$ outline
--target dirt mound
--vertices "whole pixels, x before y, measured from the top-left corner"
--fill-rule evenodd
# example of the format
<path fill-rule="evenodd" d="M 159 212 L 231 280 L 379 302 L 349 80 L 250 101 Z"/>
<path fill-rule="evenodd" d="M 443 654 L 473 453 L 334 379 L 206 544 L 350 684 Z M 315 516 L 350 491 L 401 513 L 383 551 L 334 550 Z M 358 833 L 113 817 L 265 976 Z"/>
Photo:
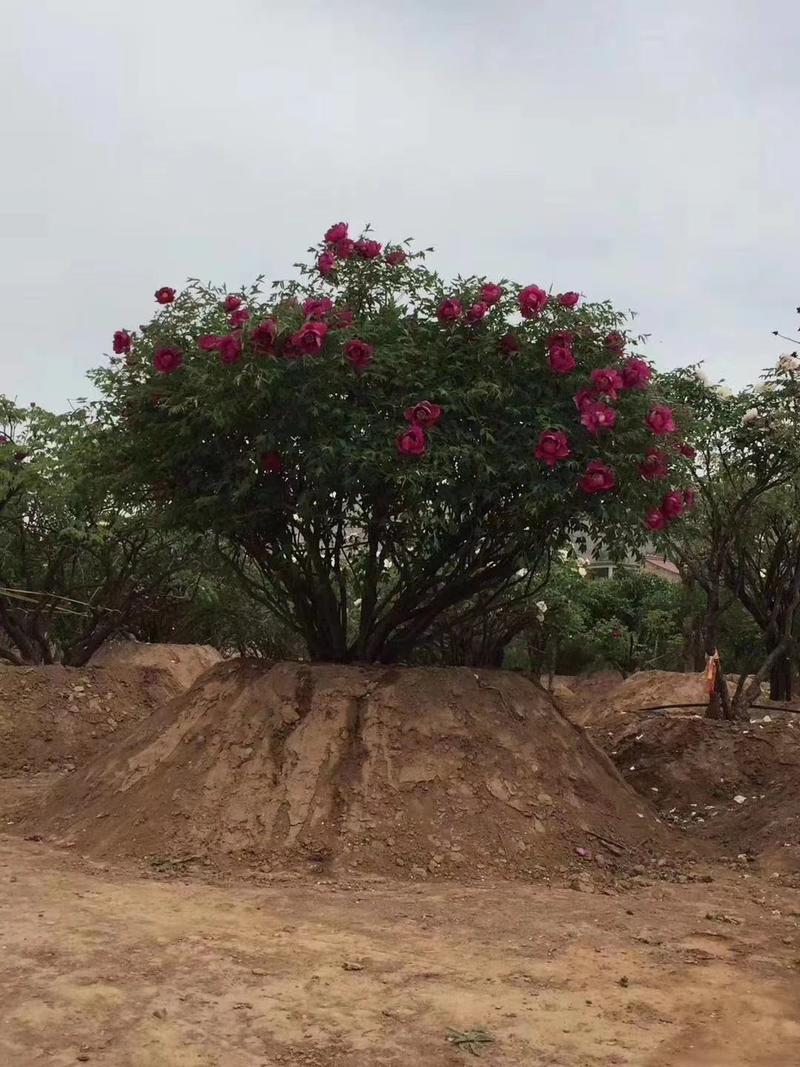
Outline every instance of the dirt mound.
<path fill-rule="evenodd" d="M 603 735 L 613 734 L 619 728 L 646 715 L 642 708 L 676 704 L 691 704 L 706 705 L 708 697 L 705 673 L 682 673 L 652 670 L 635 673 L 614 685 L 610 679 L 593 686 L 589 677 L 578 691 L 580 706 L 572 717 L 587 728 L 598 741 L 605 746 Z"/>
<path fill-rule="evenodd" d="M 600 863 L 626 862 L 666 835 L 650 807 L 633 793 L 601 752 L 557 711 L 544 690 L 517 674 L 459 669 L 373 668 L 283 663 L 270 667 L 247 661 L 229 661 L 207 674 L 187 693 L 131 730 L 114 748 L 93 760 L 79 776 L 58 785 L 25 828 L 99 856 L 194 856 L 215 863 L 289 863 L 302 859 L 338 868 L 426 877 L 431 874 L 474 878 L 490 872 L 529 877 L 576 860 L 577 847 L 602 853 Z"/>
<path fill-rule="evenodd" d="M 736 854 L 746 852 L 771 856 L 777 853 L 800 871 L 800 717 L 775 712 L 747 723 L 720 722 L 693 715 L 654 715 L 622 727 L 613 736 L 612 753 L 621 771 L 638 792 L 653 800 L 673 823 L 694 826 Z"/>
<path fill-rule="evenodd" d="M 71 768 L 94 753 L 102 741 L 123 726 L 139 721 L 180 692 L 181 688 L 169 672 L 154 668 L 130 667 L 90 667 L 79 669 L 56 666 L 26 668 L 0 665 L 0 776 Z"/>
<path fill-rule="evenodd" d="M 210 645 L 158 644 L 151 644 L 132 641 L 115 641 L 102 646 L 92 657 L 91 664 L 97 666 L 127 666 L 150 667 L 168 671 L 182 689 L 188 689 L 200 675 L 221 661 L 222 655 Z"/>

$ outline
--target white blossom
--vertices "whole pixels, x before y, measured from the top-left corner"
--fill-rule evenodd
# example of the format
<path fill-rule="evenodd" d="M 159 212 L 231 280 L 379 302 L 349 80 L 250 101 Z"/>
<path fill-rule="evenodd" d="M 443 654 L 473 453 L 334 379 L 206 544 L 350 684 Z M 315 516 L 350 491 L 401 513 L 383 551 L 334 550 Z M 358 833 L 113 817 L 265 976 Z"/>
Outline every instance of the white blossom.
<path fill-rule="evenodd" d="M 760 418 L 758 410 L 755 408 L 749 408 L 742 417 L 742 424 L 746 426 L 751 426 L 757 423 Z"/>
<path fill-rule="evenodd" d="M 777 366 L 779 370 L 792 373 L 800 370 L 800 358 L 793 354 L 782 354 L 779 359 Z"/>

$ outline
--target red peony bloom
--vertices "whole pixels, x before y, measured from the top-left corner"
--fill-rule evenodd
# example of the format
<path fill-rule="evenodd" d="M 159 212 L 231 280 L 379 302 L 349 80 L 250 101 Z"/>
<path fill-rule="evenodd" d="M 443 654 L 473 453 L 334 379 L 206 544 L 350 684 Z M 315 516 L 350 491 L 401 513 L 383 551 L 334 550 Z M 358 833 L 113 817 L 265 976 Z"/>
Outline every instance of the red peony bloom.
<path fill-rule="evenodd" d="M 524 318 L 531 318 L 537 316 L 544 308 L 548 302 L 549 298 L 548 294 L 537 285 L 532 285 L 524 288 L 520 291 L 518 299 L 520 311 Z"/>
<path fill-rule="evenodd" d="M 622 377 L 618 371 L 612 368 L 595 369 L 591 375 L 592 383 L 597 393 L 605 395 L 614 401 L 617 397 L 619 392 L 623 387 L 623 381 Z"/>
<path fill-rule="evenodd" d="M 577 365 L 571 348 L 563 346 L 557 346 L 550 349 L 548 355 L 548 361 L 551 369 L 555 374 L 564 375 L 571 373 Z"/>
<path fill-rule="evenodd" d="M 650 448 L 647 452 L 644 459 L 639 466 L 639 470 L 642 477 L 646 480 L 657 480 L 665 478 L 668 473 L 668 469 L 667 456 L 663 452 L 656 448 Z"/>
<path fill-rule="evenodd" d="M 334 271 L 337 265 L 337 261 L 334 255 L 329 252 L 325 252 L 318 257 L 317 266 L 322 276 L 327 277 Z"/>
<path fill-rule="evenodd" d="M 644 521 L 648 529 L 655 532 L 663 530 L 667 524 L 667 520 L 663 512 L 660 509 L 656 508 L 649 511 L 646 515 Z"/>
<path fill-rule="evenodd" d="M 581 412 L 581 422 L 592 434 L 597 435 L 602 430 L 612 430 L 616 424 L 617 418 L 617 412 L 607 405 L 600 402 L 595 402 L 585 405 Z"/>
<path fill-rule="evenodd" d="M 570 308 L 575 307 L 578 303 L 580 299 L 579 293 L 572 291 L 567 292 L 559 295 L 557 299 L 559 304 L 565 307 Z"/>
<path fill-rule="evenodd" d="M 229 294 L 223 302 L 223 307 L 225 311 L 230 312 L 236 311 L 243 303 L 243 298 L 237 295 Z"/>
<path fill-rule="evenodd" d="M 672 411 L 667 405 L 656 405 L 651 409 L 646 418 L 646 424 L 654 435 L 665 435 L 676 431 L 676 427 Z"/>
<path fill-rule="evenodd" d="M 361 258 L 368 259 L 372 259 L 377 258 L 380 254 L 383 246 L 375 240 L 362 238 L 355 243 L 355 251 Z"/>
<path fill-rule="evenodd" d="M 122 329 L 114 332 L 113 339 L 113 351 L 117 354 L 126 354 L 130 352 L 132 345 L 132 335 L 126 330 Z"/>
<path fill-rule="evenodd" d="M 274 354 L 274 348 L 278 330 L 277 323 L 274 319 L 268 318 L 257 325 L 251 334 L 251 338 L 256 352 L 260 355 Z"/>
<path fill-rule="evenodd" d="M 541 433 L 535 452 L 535 458 L 545 463 L 550 467 L 555 467 L 558 461 L 567 458 L 571 455 L 570 443 L 566 434 L 561 431 L 549 430 Z"/>
<path fill-rule="evenodd" d="M 348 260 L 354 256 L 355 252 L 355 242 L 348 237 L 344 237 L 336 242 L 334 246 L 334 252 L 337 257 L 342 260 Z"/>
<path fill-rule="evenodd" d="M 316 355 L 320 353 L 329 327 L 322 322 L 307 322 L 300 330 L 293 334 L 290 340 L 291 347 L 300 354 L 307 355 Z"/>
<path fill-rule="evenodd" d="M 426 453 L 427 449 L 427 439 L 424 430 L 418 425 L 412 425 L 412 426 L 398 434 L 396 438 L 396 446 L 399 452 L 403 455 L 411 457 L 420 457 Z"/>
<path fill-rule="evenodd" d="M 374 349 L 372 345 L 362 340 L 356 339 L 352 339 L 344 348 L 344 356 L 349 361 L 353 368 L 359 371 L 363 370 L 372 363 L 374 356 Z"/>
<path fill-rule="evenodd" d="M 579 482 L 580 488 L 585 492 L 591 494 L 605 493 L 613 489 L 616 484 L 616 476 L 614 470 L 598 459 L 589 463 Z"/>
<path fill-rule="evenodd" d="M 491 307 L 498 303 L 504 294 L 504 290 L 500 285 L 493 283 L 487 283 L 482 286 L 480 300 Z"/>
<path fill-rule="evenodd" d="M 517 354 L 521 349 L 521 345 L 519 340 L 515 334 L 508 333 L 501 338 L 499 345 L 501 352 L 505 355 L 511 356 Z"/>
<path fill-rule="evenodd" d="M 408 258 L 406 252 L 401 249 L 392 249 L 391 251 L 387 251 L 384 257 L 387 263 L 392 266 L 398 266 L 404 264 Z"/>
<path fill-rule="evenodd" d="M 694 459 L 697 454 L 696 449 L 686 442 L 682 442 L 679 446 L 679 450 L 680 454 L 689 459 Z"/>
<path fill-rule="evenodd" d="M 348 309 L 334 309 L 329 317 L 329 325 L 331 329 L 347 329 L 352 327 L 354 319 L 354 315 L 352 311 Z"/>
<path fill-rule="evenodd" d="M 173 373 L 180 368 L 183 363 L 183 354 L 175 347 L 168 346 L 157 349 L 153 358 L 153 365 L 158 372 L 165 374 L 169 374 Z"/>
<path fill-rule="evenodd" d="M 570 331 L 558 331 L 549 335 L 546 342 L 548 349 L 559 348 L 572 348 L 575 339 L 574 334 Z"/>
<path fill-rule="evenodd" d="M 594 390 L 588 388 L 580 389 L 573 399 L 578 412 L 583 412 L 586 408 L 595 404 L 598 398 Z"/>
<path fill-rule="evenodd" d="M 618 331 L 611 331 L 606 337 L 604 341 L 605 347 L 613 351 L 622 352 L 625 346 L 625 337 Z"/>
<path fill-rule="evenodd" d="M 305 300 L 303 304 L 303 311 L 308 319 L 322 319 L 333 309 L 334 305 L 333 301 L 329 297 L 315 298 L 312 297 Z"/>
<path fill-rule="evenodd" d="M 480 321 L 485 317 L 489 310 L 489 306 L 482 302 L 478 302 L 470 307 L 467 313 L 466 320 L 469 324 L 474 324 Z"/>
<path fill-rule="evenodd" d="M 661 510 L 667 520 L 670 521 L 681 516 L 685 508 L 685 504 L 683 492 L 677 490 L 673 490 L 665 495 L 662 500 Z"/>
<path fill-rule="evenodd" d="M 348 237 L 348 224 L 344 222 L 339 222 L 329 227 L 324 236 L 326 243 L 333 244 Z"/>
<path fill-rule="evenodd" d="M 285 467 L 283 459 L 280 453 L 276 451 L 270 451 L 261 454 L 259 457 L 259 464 L 262 470 L 269 474 L 280 474 L 284 471 Z"/>
<path fill-rule="evenodd" d="M 437 316 L 440 322 L 447 323 L 453 322 L 459 319 L 464 311 L 461 302 L 456 299 L 445 299 L 440 304 L 437 311 Z"/>
<path fill-rule="evenodd" d="M 241 336 L 237 333 L 233 333 L 220 339 L 218 347 L 219 356 L 222 363 L 226 365 L 232 365 L 240 361 L 242 357 L 242 345 Z"/>
<path fill-rule="evenodd" d="M 175 300 L 176 289 L 165 286 L 155 291 L 155 298 L 158 303 L 164 305 L 171 303 Z"/>
<path fill-rule="evenodd" d="M 404 418 L 409 422 L 424 429 L 429 429 L 435 427 L 439 422 L 443 413 L 443 408 L 439 405 L 427 401 L 423 401 L 404 411 Z"/>
<path fill-rule="evenodd" d="M 206 335 L 201 337 L 197 341 L 198 347 L 205 351 L 214 351 L 218 349 L 223 339 L 221 336 L 215 335 Z"/>
<path fill-rule="evenodd" d="M 638 358 L 632 358 L 627 360 L 622 371 L 622 380 L 625 389 L 641 389 L 646 388 L 652 377 L 652 370 L 648 363 Z"/>
<path fill-rule="evenodd" d="M 234 327 L 238 327 L 243 325 L 251 319 L 251 312 L 245 308 L 238 308 L 232 312 L 229 318 L 230 325 Z"/>

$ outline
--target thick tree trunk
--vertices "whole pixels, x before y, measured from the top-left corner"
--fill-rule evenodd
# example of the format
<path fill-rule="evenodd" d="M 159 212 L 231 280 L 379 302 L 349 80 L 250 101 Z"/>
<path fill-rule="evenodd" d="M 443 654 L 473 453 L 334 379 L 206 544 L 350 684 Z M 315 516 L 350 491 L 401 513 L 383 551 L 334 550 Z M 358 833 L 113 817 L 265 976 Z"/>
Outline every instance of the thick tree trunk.
<path fill-rule="evenodd" d="M 787 654 L 783 653 L 773 665 L 770 671 L 770 699 L 777 701 L 790 701 L 792 697 L 792 664 Z"/>

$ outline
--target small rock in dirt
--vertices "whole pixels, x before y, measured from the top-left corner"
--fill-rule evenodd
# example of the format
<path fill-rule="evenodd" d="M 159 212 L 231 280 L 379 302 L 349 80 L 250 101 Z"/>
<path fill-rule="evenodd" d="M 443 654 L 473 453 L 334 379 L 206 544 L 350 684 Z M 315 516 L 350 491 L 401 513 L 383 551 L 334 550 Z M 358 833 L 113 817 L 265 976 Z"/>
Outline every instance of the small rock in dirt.
<path fill-rule="evenodd" d="M 344 961 L 342 964 L 342 969 L 346 971 L 356 972 L 364 970 L 364 965 L 356 962 L 348 961 Z"/>
<path fill-rule="evenodd" d="M 640 864 L 637 864 L 633 866 L 632 870 L 635 875 L 643 875 L 646 873 L 646 869 L 644 865 Z"/>
<path fill-rule="evenodd" d="M 23 840 L 31 842 L 40 842 L 43 840 L 43 836 L 40 834 L 30 834 L 25 836 Z"/>
<path fill-rule="evenodd" d="M 722 913 L 712 913 L 710 912 L 705 915 L 706 920 L 715 921 L 735 925 L 741 925 L 742 920 L 733 916 Z"/>
<path fill-rule="evenodd" d="M 77 1061 L 82 1062 L 88 1062 L 90 1059 L 89 1055 L 85 1054 L 78 1054 L 76 1057 Z"/>
<path fill-rule="evenodd" d="M 740 805 L 746 802 L 746 797 L 742 795 L 736 795 L 733 799 L 735 803 Z"/>
<path fill-rule="evenodd" d="M 152 1012 L 153 1017 L 161 1020 L 166 1019 L 167 1015 L 167 1011 L 163 1008 L 159 1008 Z"/>
<path fill-rule="evenodd" d="M 238 1002 L 233 1005 L 233 1010 L 247 1010 L 252 1009 L 253 1005 L 248 1002 Z"/>
<path fill-rule="evenodd" d="M 255 968 L 250 971 L 254 976 L 263 977 L 267 976 L 268 972 L 264 970 Z"/>
<path fill-rule="evenodd" d="M 622 976 L 618 981 L 618 983 L 621 987 L 626 988 L 630 985 L 629 980 L 627 976 Z"/>

